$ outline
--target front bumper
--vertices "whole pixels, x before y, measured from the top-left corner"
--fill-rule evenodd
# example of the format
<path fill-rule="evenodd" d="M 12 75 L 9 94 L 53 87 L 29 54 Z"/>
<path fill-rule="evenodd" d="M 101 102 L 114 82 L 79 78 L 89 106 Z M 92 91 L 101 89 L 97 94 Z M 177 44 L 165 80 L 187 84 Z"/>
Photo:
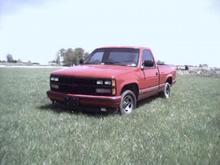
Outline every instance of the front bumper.
<path fill-rule="evenodd" d="M 47 91 L 47 96 L 51 99 L 49 100 L 61 102 L 65 103 L 66 102 L 66 98 L 77 98 L 77 99 L 79 103 L 78 105 L 81 106 L 101 107 L 106 108 L 118 108 L 120 104 L 121 100 L 121 96 L 102 96 L 84 95 L 74 94 L 62 93 L 53 91 L 49 90 L 51 91 Z"/>

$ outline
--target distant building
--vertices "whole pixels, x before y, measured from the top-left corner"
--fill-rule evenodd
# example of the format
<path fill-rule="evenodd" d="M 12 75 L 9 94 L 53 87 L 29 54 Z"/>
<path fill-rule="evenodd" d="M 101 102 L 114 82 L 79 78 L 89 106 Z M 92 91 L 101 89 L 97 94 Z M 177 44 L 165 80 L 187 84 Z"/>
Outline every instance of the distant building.
<path fill-rule="evenodd" d="M 199 64 L 199 67 L 206 68 L 208 68 L 208 65 L 206 64 Z"/>
<path fill-rule="evenodd" d="M 56 61 L 52 60 L 54 61 L 50 61 L 49 60 L 48 65 L 54 66 L 57 65 Z"/>

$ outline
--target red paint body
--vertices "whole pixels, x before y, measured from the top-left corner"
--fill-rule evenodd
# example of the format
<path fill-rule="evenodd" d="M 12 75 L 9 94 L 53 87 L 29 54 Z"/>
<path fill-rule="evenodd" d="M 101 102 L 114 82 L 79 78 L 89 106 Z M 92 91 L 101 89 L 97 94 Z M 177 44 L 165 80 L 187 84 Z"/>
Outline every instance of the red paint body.
<path fill-rule="evenodd" d="M 139 55 L 138 62 L 137 66 L 133 67 L 129 66 L 109 65 L 105 65 L 101 64 L 97 65 L 87 65 L 77 66 L 65 69 L 62 69 L 54 72 L 50 75 L 60 78 L 61 77 L 66 77 L 73 80 L 67 84 L 58 82 L 51 82 L 51 84 L 57 84 L 60 88 L 63 84 L 63 87 L 70 87 L 73 91 L 68 91 L 62 92 L 52 89 L 47 92 L 49 98 L 53 101 L 65 102 L 65 97 L 72 97 L 77 98 L 80 106 L 104 107 L 105 108 L 118 108 L 120 104 L 121 100 L 121 93 L 124 88 L 131 86 L 135 86 L 137 89 L 136 95 L 138 100 L 140 100 L 160 92 L 164 89 L 164 86 L 167 81 L 171 81 L 170 83 L 172 84 L 176 82 L 176 71 L 174 67 L 166 65 L 157 65 L 154 60 L 154 67 L 143 67 L 142 62 L 143 64 L 143 50 L 147 50 L 151 52 L 150 49 L 141 47 L 140 48 L 128 47 L 106 47 L 100 49 L 115 48 L 133 48 L 139 50 Z M 91 79 L 91 84 L 95 80 L 115 80 L 116 84 L 113 88 L 117 92 L 111 95 L 107 95 L 85 94 L 85 90 L 83 94 L 81 94 L 79 89 L 74 94 L 74 88 L 81 88 L 83 92 L 83 90 L 88 88 L 89 90 L 88 84 L 78 83 L 80 84 L 75 83 L 75 78 L 77 82 L 80 79 L 83 83 L 85 78 L 88 83 Z M 91 85 L 91 89 L 93 88 L 95 84 Z"/>

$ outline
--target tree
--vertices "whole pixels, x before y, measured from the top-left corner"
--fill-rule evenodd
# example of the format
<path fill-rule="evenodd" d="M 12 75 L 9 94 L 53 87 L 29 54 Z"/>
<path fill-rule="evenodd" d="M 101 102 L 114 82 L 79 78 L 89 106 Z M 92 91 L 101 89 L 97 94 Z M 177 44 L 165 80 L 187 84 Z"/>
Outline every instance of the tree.
<path fill-rule="evenodd" d="M 63 48 L 59 50 L 59 54 L 62 58 L 65 54 L 66 50 Z"/>
<path fill-rule="evenodd" d="M 84 49 L 80 48 L 75 48 L 74 51 L 74 60 L 76 65 L 78 65 L 80 60 L 83 59 L 84 55 Z"/>
<path fill-rule="evenodd" d="M 63 65 L 64 61 L 64 57 L 66 52 L 67 51 L 63 48 L 59 50 L 56 55 L 55 59 L 55 63 L 59 65 Z"/>
<path fill-rule="evenodd" d="M 58 53 L 56 56 L 55 63 L 59 65 L 60 65 L 60 55 Z"/>
<path fill-rule="evenodd" d="M 86 59 L 89 55 L 88 51 L 87 53 L 86 51 L 84 54 L 84 59 Z"/>
<path fill-rule="evenodd" d="M 187 65 L 185 65 L 185 70 L 189 70 L 189 66 Z"/>
<path fill-rule="evenodd" d="M 8 60 L 6 61 L 10 63 L 14 62 L 13 56 L 11 54 L 7 54 L 6 59 Z"/>
<path fill-rule="evenodd" d="M 80 61 L 80 60 L 85 58 L 86 55 L 87 57 L 89 53 L 85 52 L 83 48 L 74 48 L 76 49 L 68 48 L 66 51 L 63 47 L 62 49 L 60 49 L 56 55 L 56 60 L 55 60 L 57 64 L 65 65 L 66 66 L 79 65 Z"/>
<path fill-rule="evenodd" d="M 74 58 L 74 50 L 72 48 L 68 48 L 64 55 L 64 65 L 69 66 L 71 66 L 75 63 Z"/>
<path fill-rule="evenodd" d="M 164 61 L 158 60 L 157 63 L 159 65 L 164 65 L 166 63 Z"/>

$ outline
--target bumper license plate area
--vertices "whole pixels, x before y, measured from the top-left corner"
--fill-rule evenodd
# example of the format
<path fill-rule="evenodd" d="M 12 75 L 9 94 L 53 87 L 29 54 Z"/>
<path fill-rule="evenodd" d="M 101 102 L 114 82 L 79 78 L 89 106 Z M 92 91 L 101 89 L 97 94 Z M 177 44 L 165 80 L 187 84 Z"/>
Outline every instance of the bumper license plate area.
<path fill-rule="evenodd" d="M 67 106 L 71 108 L 72 107 L 78 107 L 79 105 L 79 98 L 73 97 L 66 97 L 65 100 L 66 107 Z"/>

